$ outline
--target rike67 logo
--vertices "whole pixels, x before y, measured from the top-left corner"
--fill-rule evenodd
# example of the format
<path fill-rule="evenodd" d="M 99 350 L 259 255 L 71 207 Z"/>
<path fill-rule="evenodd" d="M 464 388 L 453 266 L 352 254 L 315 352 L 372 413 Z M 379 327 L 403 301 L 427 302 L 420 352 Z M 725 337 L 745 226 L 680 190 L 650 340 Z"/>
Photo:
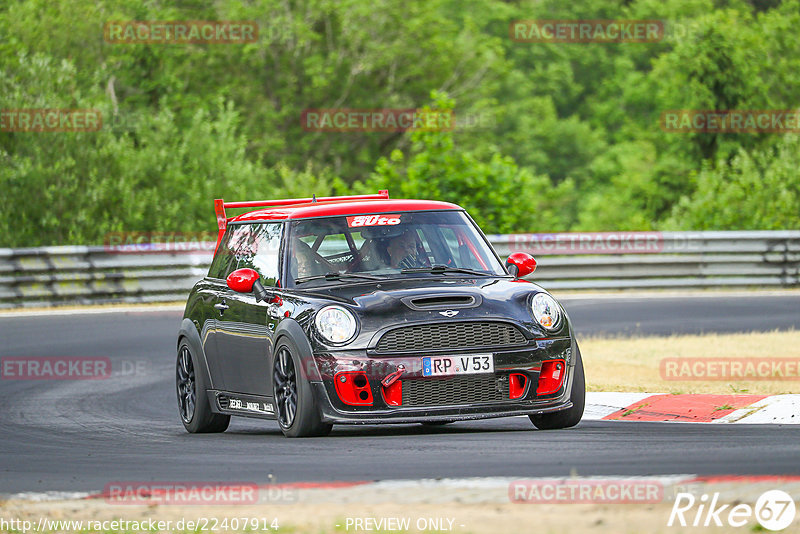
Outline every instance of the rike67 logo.
<path fill-rule="evenodd" d="M 780 490 L 770 490 L 763 493 L 752 508 L 749 504 L 740 503 L 733 505 L 728 504 L 720 505 L 719 501 L 720 493 L 715 493 L 711 496 L 703 493 L 698 499 L 692 493 L 677 493 L 675 501 L 668 521 L 666 526 L 723 526 L 742 527 L 754 518 L 762 528 L 772 531 L 780 531 L 792 524 L 796 514 L 796 509 L 794 501 L 788 493 Z"/>
<path fill-rule="evenodd" d="M 391 226 L 400 224 L 401 220 L 401 214 L 388 214 L 386 215 L 375 215 L 355 216 L 347 217 L 348 226 L 352 228 L 359 227 L 384 226 Z"/>

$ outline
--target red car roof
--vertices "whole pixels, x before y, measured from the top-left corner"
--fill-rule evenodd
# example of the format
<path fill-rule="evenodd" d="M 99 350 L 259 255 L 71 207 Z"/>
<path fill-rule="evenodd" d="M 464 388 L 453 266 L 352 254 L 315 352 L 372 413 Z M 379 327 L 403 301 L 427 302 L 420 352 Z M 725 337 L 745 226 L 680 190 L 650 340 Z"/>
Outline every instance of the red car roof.
<path fill-rule="evenodd" d="M 382 199 L 378 200 L 347 200 L 328 202 L 307 203 L 281 207 L 259 209 L 231 218 L 230 223 L 238 222 L 270 220 L 280 220 L 378 213 L 395 213 L 417 211 L 444 210 L 463 210 L 460 206 L 450 203 L 438 201 L 403 199 Z"/>

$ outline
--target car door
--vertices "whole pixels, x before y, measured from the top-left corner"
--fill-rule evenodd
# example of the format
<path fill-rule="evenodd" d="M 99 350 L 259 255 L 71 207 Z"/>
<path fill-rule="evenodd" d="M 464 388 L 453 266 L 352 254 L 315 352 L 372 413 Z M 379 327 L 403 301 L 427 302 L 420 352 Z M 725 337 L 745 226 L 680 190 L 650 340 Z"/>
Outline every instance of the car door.
<path fill-rule="evenodd" d="M 233 234 L 233 229 L 229 229 L 224 236 L 213 259 L 207 276 L 200 285 L 199 292 L 202 300 L 204 321 L 202 326 L 201 339 L 211 379 L 211 386 L 216 390 L 225 390 L 222 368 L 222 358 L 219 352 L 217 339 L 218 321 L 227 306 L 226 301 L 227 293 L 226 278 L 229 273 L 236 269 L 237 260 L 228 247 Z"/>
<path fill-rule="evenodd" d="M 214 305 L 217 314 L 215 336 L 218 363 L 221 371 L 223 387 L 226 391 L 256 395 L 271 396 L 272 392 L 270 368 L 269 364 L 274 343 L 273 335 L 274 323 L 268 315 L 276 305 L 269 302 L 256 302 L 253 293 L 239 293 L 229 288 L 223 283 L 219 289 L 218 302 Z M 266 287 L 274 287 L 278 279 L 281 237 L 283 225 L 279 223 L 230 225 L 231 236 L 227 243 L 227 254 L 231 255 L 225 276 L 236 269 L 251 268 L 259 273 L 262 284 Z"/>
<path fill-rule="evenodd" d="M 220 294 L 222 287 L 218 280 L 208 277 L 195 285 L 195 305 L 201 310 L 197 316 L 202 319 L 202 324 L 199 324 L 201 343 L 210 379 L 209 389 L 222 389 L 223 385 L 222 372 L 217 355 L 216 338 L 218 310 L 214 307 L 220 300 Z"/>

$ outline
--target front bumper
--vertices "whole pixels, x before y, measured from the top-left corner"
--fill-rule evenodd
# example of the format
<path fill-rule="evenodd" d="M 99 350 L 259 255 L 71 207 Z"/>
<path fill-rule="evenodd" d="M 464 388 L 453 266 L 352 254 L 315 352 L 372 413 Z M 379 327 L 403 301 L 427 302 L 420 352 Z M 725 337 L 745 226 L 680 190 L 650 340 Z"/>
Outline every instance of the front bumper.
<path fill-rule="evenodd" d="M 322 420 L 327 423 L 346 424 L 393 424 L 423 422 L 445 422 L 471 420 L 539 414 L 558 411 L 571 408 L 573 403 L 568 400 L 560 399 L 556 402 L 541 403 L 535 405 L 524 403 L 505 404 L 501 405 L 495 404 L 464 406 L 448 406 L 409 408 L 377 409 L 354 411 L 344 411 L 333 407 L 331 403 L 320 403 Z M 316 381 L 313 385 L 317 397 L 327 395 L 324 384 Z"/>
<path fill-rule="evenodd" d="M 532 340 L 525 346 L 492 351 L 495 370 L 493 378 L 500 384 L 512 374 L 523 374 L 529 379 L 521 398 L 498 398 L 497 391 L 492 390 L 485 400 L 473 391 L 468 402 L 460 402 L 458 396 L 446 396 L 446 400 L 428 405 L 389 405 L 386 400 L 386 393 L 381 381 L 402 366 L 406 368 L 399 381 L 435 381 L 441 378 L 422 377 L 422 355 L 371 355 L 364 351 L 344 351 L 317 353 L 314 358 L 321 380 L 313 380 L 311 384 L 324 422 L 333 423 L 367 424 L 453 421 L 540 414 L 568 409 L 573 406 L 570 400 L 575 352 L 573 339 L 565 338 Z M 334 380 L 338 373 L 359 372 L 367 376 L 372 402 L 368 405 L 353 405 L 345 403 L 337 392 Z M 563 384 L 559 390 L 550 394 L 537 396 L 537 385 L 543 361 L 562 359 L 567 363 Z M 466 355 L 487 350 L 455 351 L 447 355 Z M 416 386 L 425 386 L 425 382 L 415 382 Z M 440 382 L 437 387 L 447 387 Z"/>

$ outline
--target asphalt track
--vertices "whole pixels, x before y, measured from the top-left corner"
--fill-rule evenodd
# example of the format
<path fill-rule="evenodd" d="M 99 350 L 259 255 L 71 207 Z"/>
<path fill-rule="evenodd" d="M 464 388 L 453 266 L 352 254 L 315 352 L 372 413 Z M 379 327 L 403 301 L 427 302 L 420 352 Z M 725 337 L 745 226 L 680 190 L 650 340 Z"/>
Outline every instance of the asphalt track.
<path fill-rule="evenodd" d="M 678 424 L 586 421 L 569 431 L 536 431 L 525 418 L 465 422 L 434 429 L 417 425 L 353 427 L 337 426 L 329 438 L 290 440 L 283 438 L 275 422 L 235 418 L 226 434 L 189 436 L 178 421 L 173 381 L 175 335 L 181 313 L 172 311 L 139 311 L 135 312 L 47 316 L 0 317 L 0 357 L 29 356 L 103 356 L 111 358 L 114 374 L 107 380 L 0 380 L 0 494 L 34 491 L 96 491 L 115 481 L 185 481 L 270 482 L 434 478 L 438 477 L 693 474 L 800 474 L 800 428 L 787 426 Z M 743 331 L 800 328 L 800 294 L 781 296 L 662 298 L 571 298 L 563 300 L 580 334 L 658 334 Z"/>

